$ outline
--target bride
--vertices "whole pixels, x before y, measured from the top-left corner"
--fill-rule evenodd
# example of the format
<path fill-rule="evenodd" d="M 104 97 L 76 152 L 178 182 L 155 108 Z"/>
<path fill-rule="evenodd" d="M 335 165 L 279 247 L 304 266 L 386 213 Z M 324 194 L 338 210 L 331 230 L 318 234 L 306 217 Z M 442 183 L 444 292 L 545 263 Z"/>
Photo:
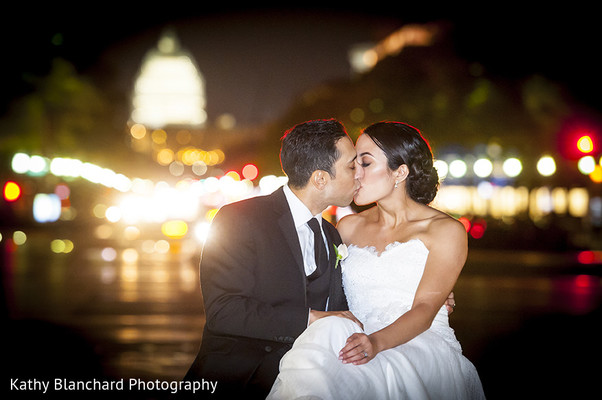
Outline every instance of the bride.
<path fill-rule="evenodd" d="M 337 228 L 348 247 L 349 256 L 341 262 L 344 288 L 350 310 L 363 324 L 363 329 L 351 320 L 337 317 L 323 318 L 311 324 L 282 359 L 279 374 L 267 399 L 319 398 L 328 399 L 473 399 L 485 398 L 478 374 L 472 363 L 462 355 L 461 347 L 448 323 L 448 315 L 444 302 L 453 288 L 467 258 L 467 236 L 463 225 L 447 215 L 428 206 L 435 196 L 439 184 L 429 145 L 415 128 L 403 123 L 380 122 L 365 129 L 356 144 L 357 162 L 361 169 L 360 178 L 361 188 L 355 198 L 356 205 L 366 205 L 376 202 L 376 206 L 361 213 L 342 218 Z"/>

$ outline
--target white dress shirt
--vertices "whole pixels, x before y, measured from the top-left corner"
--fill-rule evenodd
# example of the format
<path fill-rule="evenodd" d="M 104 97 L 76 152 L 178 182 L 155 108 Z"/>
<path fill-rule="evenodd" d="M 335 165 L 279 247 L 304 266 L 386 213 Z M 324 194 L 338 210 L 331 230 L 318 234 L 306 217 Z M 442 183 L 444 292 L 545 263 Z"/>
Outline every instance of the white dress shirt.
<path fill-rule="evenodd" d="M 307 223 L 312 218 L 316 218 L 320 225 L 322 237 L 329 255 L 328 243 L 322 228 L 322 218 L 321 213 L 313 216 L 310 211 L 305 205 L 291 190 L 287 184 L 283 189 L 293 217 L 295 227 L 298 235 L 304 262 L 304 269 L 307 276 L 311 275 L 317 268 L 315 260 L 314 241 L 314 233 Z"/>

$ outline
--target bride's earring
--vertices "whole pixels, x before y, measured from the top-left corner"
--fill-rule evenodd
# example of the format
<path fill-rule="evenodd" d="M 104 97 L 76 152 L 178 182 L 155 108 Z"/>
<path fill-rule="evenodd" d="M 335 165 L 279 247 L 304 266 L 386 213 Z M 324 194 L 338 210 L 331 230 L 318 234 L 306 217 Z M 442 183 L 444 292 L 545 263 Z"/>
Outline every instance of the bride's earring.
<path fill-rule="evenodd" d="M 398 186 L 399 182 L 397 181 L 396 180 L 394 187 L 397 188 L 398 188 Z"/>

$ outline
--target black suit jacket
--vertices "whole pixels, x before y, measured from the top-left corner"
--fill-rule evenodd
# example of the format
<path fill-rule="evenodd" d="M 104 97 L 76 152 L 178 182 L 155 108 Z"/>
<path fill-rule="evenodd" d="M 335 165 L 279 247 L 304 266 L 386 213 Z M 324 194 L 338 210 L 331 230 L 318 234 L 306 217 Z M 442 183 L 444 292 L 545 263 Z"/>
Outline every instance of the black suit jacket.
<path fill-rule="evenodd" d="M 218 380 L 218 390 L 225 396 L 233 395 L 232 391 L 244 391 L 245 396 L 265 397 L 276 377 L 280 359 L 296 339 L 307 327 L 309 310 L 306 297 L 306 278 L 300 245 L 290 209 L 282 188 L 270 195 L 258 197 L 224 206 L 216 215 L 203 250 L 200 267 L 202 292 L 207 320 L 199 353 L 185 379 Z M 329 243 L 331 281 L 328 310 L 347 310 L 347 304 L 342 288 L 341 267 L 335 268 L 336 257 L 333 246 L 342 243 L 339 234 L 329 222 L 323 220 L 323 229 Z"/>

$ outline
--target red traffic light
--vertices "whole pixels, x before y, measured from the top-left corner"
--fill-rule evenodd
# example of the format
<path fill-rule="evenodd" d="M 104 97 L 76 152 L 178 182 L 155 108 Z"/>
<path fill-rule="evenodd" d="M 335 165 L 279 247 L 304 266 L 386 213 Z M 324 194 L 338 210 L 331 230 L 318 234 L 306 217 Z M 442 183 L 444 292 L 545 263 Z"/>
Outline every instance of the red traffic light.
<path fill-rule="evenodd" d="M 602 130 L 599 122 L 589 121 L 585 120 L 581 117 L 573 117 L 563 123 L 558 132 L 556 139 L 558 154 L 568 160 L 578 160 L 586 155 L 596 155 L 600 150 L 601 137 Z"/>
<path fill-rule="evenodd" d="M 13 202 L 17 200 L 21 195 L 22 191 L 21 187 L 15 182 L 11 181 L 7 181 L 4 186 L 3 191 L 3 196 L 5 200 L 9 202 Z"/>
<path fill-rule="evenodd" d="M 589 135 L 582 135 L 584 136 L 580 136 L 576 143 L 577 149 L 580 153 L 586 154 L 590 153 L 594 151 L 594 143 L 592 137 Z"/>

